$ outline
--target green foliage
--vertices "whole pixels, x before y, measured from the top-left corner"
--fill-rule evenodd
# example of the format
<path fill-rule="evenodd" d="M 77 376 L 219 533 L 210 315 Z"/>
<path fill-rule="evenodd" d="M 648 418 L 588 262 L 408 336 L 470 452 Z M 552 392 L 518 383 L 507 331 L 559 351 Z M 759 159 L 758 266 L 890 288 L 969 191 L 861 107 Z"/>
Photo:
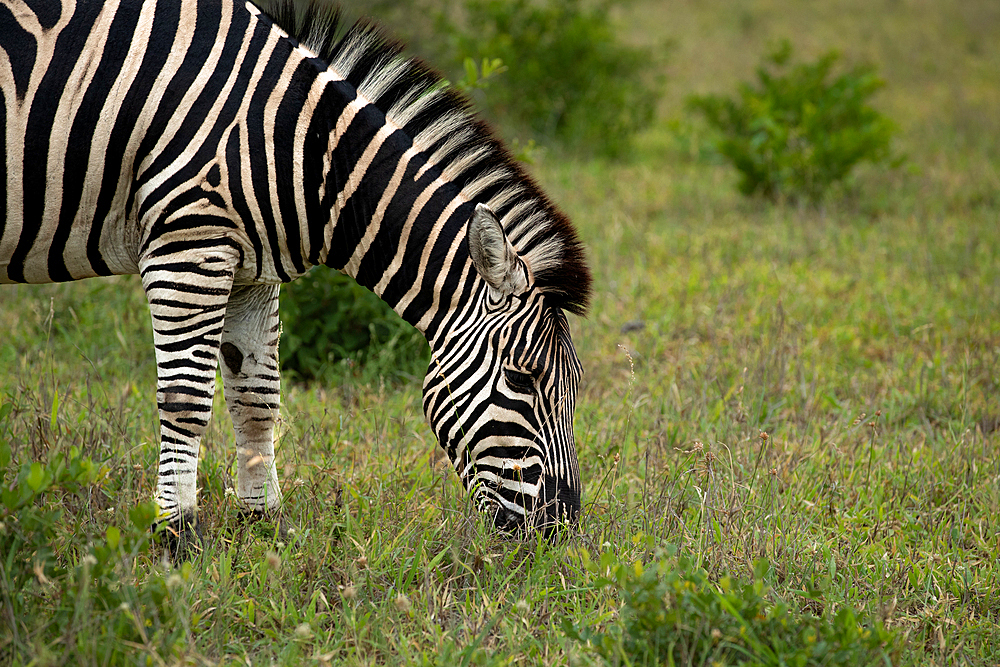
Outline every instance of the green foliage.
<path fill-rule="evenodd" d="M 735 99 L 713 95 L 690 97 L 689 106 L 704 114 L 709 123 L 721 133 L 717 149 L 740 173 L 739 189 L 746 195 L 760 194 L 769 199 L 783 198 L 817 200 L 835 183 L 845 178 L 853 167 L 861 161 L 879 163 L 889 160 L 894 125 L 869 103 L 869 98 L 884 85 L 872 66 L 858 66 L 828 81 L 839 55 L 832 51 L 812 63 L 791 65 L 791 44 L 786 41 L 767 57 L 757 71 L 758 87 L 742 83 Z"/>
<path fill-rule="evenodd" d="M 466 57 L 463 62 L 463 76 L 453 85 L 463 92 L 469 93 L 474 90 L 485 90 L 491 86 L 496 77 L 508 70 L 501 59 L 484 57 L 479 64 L 470 57 Z M 446 79 L 445 84 L 451 84 Z"/>
<path fill-rule="evenodd" d="M 607 155 L 620 155 L 628 150 L 633 135 L 651 124 L 659 94 L 651 73 L 653 60 L 651 51 L 624 45 L 618 40 L 609 16 L 609 1 L 594 5 L 576 0 L 467 0 L 465 28 L 444 24 L 455 40 L 458 63 L 468 58 L 499 58 L 510 69 L 492 85 L 485 103 L 487 112 L 503 124 L 514 123 L 526 127 L 540 138 L 552 138 L 571 148 Z"/>
<path fill-rule="evenodd" d="M 73 496 L 83 500 L 106 480 L 109 472 L 74 447 L 52 453 L 48 460 L 14 464 L 14 452 L 5 425 L 13 409 L 10 403 L 0 405 L 0 607 L 0 649 L 28 655 L 44 655 L 57 644 L 67 661 L 83 664 L 131 664 L 134 653 L 125 643 L 148 646 L 167 656 L 181 635 L 175 622 L 178 611 L 171 598 L 170 587 L 191 577 L 190 564 L 171 580 L 154 571 L 140 586 L 131 579 L 136 559 L 148 553 L 151 536 L 149 529 L 158 511 L 154 502 L 140 503 L 129 512 L 130 523 L 122 528 L 113 525 L 86 540 L 79 530 L 66 535 L 67 523 L 64 510 Z M 80 545 L 68 553 L 60 544 L 68 538 Z"/>
<path fill-rule="evenodd" d="M 350 277 L 334 271 L 320 269 L 282 287 L 280 306 L 282 333 L 279 352 L 282 368 L 291 371 L 304 380 L 329 380 L 339 374 L 355 375 L 361 373 L 392 378 L 421 377 L 428 364 L 429 348 L 422 335 L 402 319 L 373 293 L 358 284 Z"/>
<path fill-rule="evenodd" d="M 613 664 L 647 665 L 660 664 L 742 664 L 766 666 L 857 665 L 887 664 L 887 649 L 894 639 L 879 622 L 866 626 L 849 606 L 839 609 L 831 620 L 794 612 L 787 604 L 770 600 L 770 580 L 774 575 L 766 560 L 756 563 L 753 584 L 741 584 L 726 575 L 717 583 L 710 580 L 707 573 L 687 558 L 665 558 L 645 568 L 639 561 L 630 566 L 617 562 L 609 551 L 590 569 L 604 575 L 597 581 L 616 587 L 621 593 L 624 603 L 619 623 L 604 633 L 578 628 L 570 622 L 564 622 L 564 629 L 573 639 L 590 642 L 599 654 Z"/>

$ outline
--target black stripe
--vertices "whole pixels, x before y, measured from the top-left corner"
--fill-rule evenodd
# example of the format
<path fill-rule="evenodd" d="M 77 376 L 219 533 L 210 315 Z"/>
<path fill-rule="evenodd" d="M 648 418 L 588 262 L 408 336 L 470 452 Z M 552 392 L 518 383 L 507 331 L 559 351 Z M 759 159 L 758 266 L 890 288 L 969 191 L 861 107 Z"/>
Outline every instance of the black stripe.
<path fill-rule="evenodd" d="M 212 394 L 206 389 L 184 385 L 177 385 L 175 386 L 171 386 L 158 390 L 158 393 L 167 393 L 198 397 L 203 398 L 211 398 Z M 207 381 L 202 383 L 207 385 Z"/>
<path fill-rule="evenodd" d="M 306 270 L 303 262 L 299 220 L 294 194 L 302 185 L 294 182 L 294 146 L 297 140 L 295 134 L 299 114 L 305 102 L 304 97 L 318 73 L 310 62 L 301 62 L 285 85 L 286 91 L 278 106 L 275 128 L 271 140 L 274 147 L 275 171 L 274 177 L 277 185 L 280 215 L 285 230 L 286 250 L 297 273 L 302 274 Z"/>
<path fill-rule="evenodd" d="M 155 345 L 156 349 L 169 353 L 186 351 L 197 346 L 208 347 L 215 349 L 218 341 L 213 338 L 222 334 L 222 327 L 217 327 L 216 329 L 210 330 L 203 333 L 198 336 L 189 338 L 171 343 L 159 343 Z M 205 353 L 195 349 L 190 352 L 191 356 L 196 357 L 205 357 Z M 214 362 L 216 357 L 210 354 L 206 357 Z M 190 365 L 188 367 L 194 367 Z"/>
<path fill-rule="evenodd" d="M 105 157 L 105 168 L 95 207 L 94 217 L 95 223 L 87 240 L 87 257 L 95 272 L 103 276 L 111 273 L 100 252 L 101 221 L 105 221 L 108 217 L 122 178 L 133 178 L 132 165 L 123 173 L 129 141 L 135 128 L 137 114 L 141 112 L 145 101 L 149 96 L 158 75 L 163 68 L 171 51 L 180 23 L 180 4 L 174 0 L 160 0 L 156 7 L 148 45 L 142 62 L 123 100 L 111 131 Z"/>
<path fill-rule="evenodd" d="M 157 331 L 162 335 L 175 336 L 191 333 L 198 331 L 212 325 L 217 324 L 223 321 L 224 316 L 220 316 L 206 320 L 201 320 L 190 325 L 169 330 L 157 327 Z M 161 378 L 161 380 L 166 380 L 166 378 Z"/>
<path fill-rule="evenodd" d="M 199 249 L 209 251 L 229 247 L 238 251 L 240 265 L 243 261 L 243 247 L 232 239 L 224 237 L 222 238 L 208 238 L 174 241 L 166 243 L 152 250 L 146 254 L 146 258 L 155 258 L 163 256 L 169 256 L 176 253 Z M 155 267 L 148 267 L 146 271 L 155 269 Z"/>
<path fill-rule="evenodd" d="M 238 126 L 234 127 L 229 136 L 226 147 L 226 160 L 229 176 L 230 202 L 236 214 L 243 222 L 244 229 L 254 250 L 254 254 L 256 261 L 254 280 L 261 278 L 263 263 L 263 246 L 260 238 L 243 189 L 241 174 L 241 166 L 244 155 L 241 144 Z"/>
<path fill-rule="evenodd" d="M 358 158 L 385 123 L 385 118 L 379 110 L 371 105 L 367 105 L 357 113 L 339 141 L 331 156 L 331 168 L 334 172 L 332 180 L 327 182 L 334 186 L 327 190 L 324 204 L 333 205 L 348 179 Z M 341 270 L 348 262 L 356 247 L 357 243 L 363 236 L 374 206 L 359 193 L 355 193 L 339 211 L 333 232 L 330 251 L 326 261 L 327 265 Z"/>
<path fill-rule="evenodd" d="M 37 57 L 37 41 L 35 37 L 21 26 L 9 8 L 5 5 L 0 5 L 0 49 L 11 55 L 9 62 L 14 79 L 16 100 L 23 101 L 30 79 L 30 75 Z"/>
<path fill-rule="evenodd" d="M 157 363 L 158 371 L 180 369 L 198 371 L 196 370 L 207 371 L 214 371 L 216 365 L 213 357 L 213 363 L 204 364 L 200 364 L 189 359 L 178 359 L 160 362 Z"/>
<path fill-rule="evenodd" d="M 306 214 L 309 221 L 309 262 L 315 266 L 321 262 L 320 253 L 323 249 L 325 226 L 330 219 L 330 206 L 324 207 L 319 195 L 322 187 L 328 176 L 324 166 L 324 160 L 330 136 L 337 118 L 352 98 L 344 97 L 341 86 L 327 85 L 324 90 L 317 105 L 317 112 L 313 114 L 303 147 L 304 164 L 302 188 L 306 205 Z M 328 187 L 335 188 L 335 184 L 330 183 Z"/>
<path fill-rule="evenodd" d="M 290 277 L 281 264 L 281 246 L 278 239 L 275 221 L 275 213 L 272 209 L 269 195 L 271 180 L 274 175 L 270 174 L 266 160 L 268 144 L 271 140 L 264 129 L 264 119 L 267 102 L 271 92 L 282 83 L 281 75 L 288 53 L 282 53 L 282 58 L 273 53 L 268 55 L 268 61 L 254 90 L 247 111 L 247 153 L 246 158 L 250 160 L 252 186 L 267 235 L 270 251 L 277 277 L 283 282 L 289 281 Z M 262 22 L 257 29 L 266 32 L 269 27 Z M 287 42 L 279 42 L 278 46 L 288 47 Z"/>
<path fill-rule="evenodd" d="M 52 60 L 41 81 L 34 97 L 26 124 L 22 178 L 24 196 L 22 229 L 19 241 L 7 267 L 9 279 L 15 282 L 24 282 L 25 261 L 40 232 L 46 197 L 47 157 L 49 153 L 50 135 L 55 124 L 55 115 L 66 84 L 96 20 L 102 8 L 101 3 L 78 3 L 77 10 L 57 39 Z"/>
<path fill-rule="evenodd" d="M 129 53 L 129 48 L 137 26 L 141 9 L 141 4 L 122 3 L 109 28 L 103 53 L 71 126 L 63 162 L 62 202 L 60 206 L 59 221 L 49 248 L 48 263 L 50 278 L 55 281 L 67 281 L 73 279 L 65 263 L 64 250 L 80 206 L 91 152 L 91 143 L 100 125 L 103 106 L 108 99 Z M 91 233 L 99 236 L 103 219 L 91 219 Z M 104 274 L 110 273 L 104 264 Z M 89 219 L 92 212 L 84 211 Z"/>
<path fill-rule="evenodd" d="M 171 401 L 169 402 L 163 402 L 159 404 L 159 409 L 163 412 L 210 412 L 211 405 L 203 405 L 198 403 L 188 402 Z"/>
<path fill-rule="evenodd" d="M 191 273 L 207 277 L 228 277 L 232 275 L 232 271 L 228 269 L 212 269 L 204 264 L 189 262 L 168 262 L 160 264 L 146 266 L 143 276 L 150 271 L 178 273 Z"/>

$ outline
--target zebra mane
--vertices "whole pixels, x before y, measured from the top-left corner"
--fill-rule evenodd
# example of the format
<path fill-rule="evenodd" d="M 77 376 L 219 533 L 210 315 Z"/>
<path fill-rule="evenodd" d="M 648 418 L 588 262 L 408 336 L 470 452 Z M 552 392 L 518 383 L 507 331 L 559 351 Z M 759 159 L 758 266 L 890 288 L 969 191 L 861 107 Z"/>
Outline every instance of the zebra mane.
<path fill-rule="evenodd" d="M 532 268 L 536 286 L 549 295 L 554 305 L 576 314 L 585 314 L 591 294 L 591 277 L 582 246 L 570 221 L 544 194 L 483 120 L 474 115 L 469 99 L 446 85 L 442 76 L 419 60 L 403 56 L 403 46 L 371 21 L 362 20 L 343 31 L 339 7 L 326 0 L 299 3 L 294 0 L 268 0 L 261 7 L 276 25 L 326 63 L 330 68 L 356 88 L 358 94 L 378 107 L 390 122 L 403 130 L 411 139 L 414 146 L 428 156 L 428 164 L 440 168 L 444 178 L 455 184 L 467 200 L 486 203 L 499 217 L 511 242 Z"/>

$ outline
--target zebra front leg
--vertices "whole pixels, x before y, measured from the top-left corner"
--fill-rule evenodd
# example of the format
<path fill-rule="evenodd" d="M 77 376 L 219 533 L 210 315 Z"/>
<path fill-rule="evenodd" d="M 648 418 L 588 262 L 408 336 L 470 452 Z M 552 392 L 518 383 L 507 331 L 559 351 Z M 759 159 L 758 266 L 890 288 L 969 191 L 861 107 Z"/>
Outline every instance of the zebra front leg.
<path fill-rule="evenodd" d="M 279 322 L 278 315 L 278 285 L 235 286 L 229 300 L 220 350 L 221 367 L 226 401 L 234 427 L 237 451 L 237 496 L 245 509 L 255 515 L 276 512 L 282 502 L 274 456 L 274 428 L 279 409 L 280 399 L 278 356 Z"/>
<path fill-rule="evenodd" d="M 238 258 L 231 247 L 200 249 L 144 258 L 140 263 L 140 272 L 151 311 L 158 381 L 157 396 L 160 424 L 160 452 L 156 500 L 160 508 L 159 524 L 166 523 L 168 547 L 174 556 L 184 556 L 192 547 L 201 548 L 201 536 L 197 521 L 197 477 L 200 443 L 209 422 L 214 397 L 217 356 L 233 277 Z"/>

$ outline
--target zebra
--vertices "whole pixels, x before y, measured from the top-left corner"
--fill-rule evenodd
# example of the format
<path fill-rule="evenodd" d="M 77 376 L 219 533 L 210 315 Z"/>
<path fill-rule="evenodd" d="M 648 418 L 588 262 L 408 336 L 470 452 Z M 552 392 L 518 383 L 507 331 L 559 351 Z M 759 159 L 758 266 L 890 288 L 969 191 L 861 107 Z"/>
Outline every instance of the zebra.
<path fill-rule="evenodd" d="M 0 107 L 4 128 L 0 202 L 0 283 L 48 283 L 111 275 L 139 274 L 149 304 L 155 352 L 160 443 L 156 499 L 173 544 L 198 544 L 196 473 L 201 439 L 208 425 L 218 371 L 235 431 L 238 502 L 251 515 L 278 515 L 282 500 L 274 454 L 275 420 L 279 410 L 278 287 L 322 265 L 344 272 L 375 293 L 425 336 L 432 350 L 421 402 L 429 426 L 474 502 L 500 532 L 543 530 L 579 520 L 582 489 L 572 423 L 582 368 L 572 342 L 567 314 L 585 315 L 591 295 L 591 276 L 578 233 L 459 94 L 370 21 L 345 26 L 336 7 L 315 0 L 307 9 L 279 0 L 267 10 L 240 0 L 2 0 L 0 7 Z"/>

